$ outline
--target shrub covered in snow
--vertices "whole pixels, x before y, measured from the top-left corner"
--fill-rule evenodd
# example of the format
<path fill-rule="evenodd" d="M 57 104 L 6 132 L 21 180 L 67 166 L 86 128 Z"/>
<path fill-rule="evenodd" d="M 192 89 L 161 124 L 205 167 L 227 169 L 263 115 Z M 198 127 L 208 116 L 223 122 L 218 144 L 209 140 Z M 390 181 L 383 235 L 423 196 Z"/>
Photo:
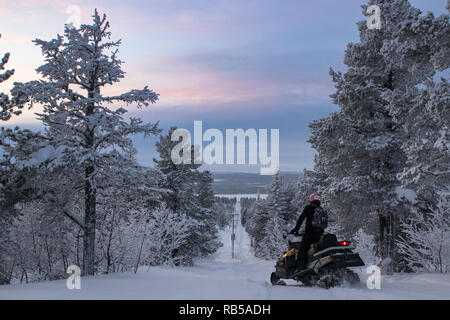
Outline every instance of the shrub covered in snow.
<path fill-rule="evenodd" d="M 356 250 L 360 255 L 362 259 L 366 265 L 374 265 L 378 263 L 380 259 L 375 255 L 375 249 L 376 241 L 375 236 L 368 234 L 362 229 L 359 229 L 354 238 L 354 242 Z"/>
<path fill-rule="evenodd" d="M 409 218 L 401 223 L 403 233 L 397 243 L 400 252 L 411 268 L 416 271 L 442 272 L 441 273 L 450 271 L 450 197 L 447 195 L 441 195 L 437 207 L 427 211 L 414 208 Z"/>

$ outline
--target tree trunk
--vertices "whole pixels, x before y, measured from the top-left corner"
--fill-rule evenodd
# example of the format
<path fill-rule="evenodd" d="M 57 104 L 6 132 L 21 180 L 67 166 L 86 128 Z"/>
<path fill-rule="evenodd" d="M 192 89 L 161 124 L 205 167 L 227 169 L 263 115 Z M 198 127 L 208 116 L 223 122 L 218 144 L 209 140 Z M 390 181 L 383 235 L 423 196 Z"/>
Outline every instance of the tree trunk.
<path fill-rule="evenodd" d="M 85 215 L 84 220 L 85 228 L 84 232 L 83 251 L 83 262 L 82 275 L 94 275 L 95 253 L 95 236 L 96 214 L 96 192 L 92 185 L 92 175 L 95 169 L 93 165 L 86 166 L 85 185 Z"/>
<path fill-rule="evenodd" d="M 85 166 L 85 209 L 84 224 L 85 228 L 84 230 L 83 253 L 83 260 L 82 275 L 94 275 L 95 267 L 95 245 L 96 211 L 96 189 L 94 185 L 95 162 L 91 159 Z M 89 123 L 87 123 L 86 128 L 85 142 L 87 150 L 92 150 L 94 147 L 94 140 L 95 136 L 94 132 L 94 128 L 91 128 Z M 87 108 L 86 113 L 87 118 L 94 114 L 94 105 L 90 104 Z M 88 95 L 90 99 L 94 97 L 94 90 L 91 90 Z"/>
<path fill-rule="evenodd" d="M 379 250 L 382 261 L 381 260 L 382 273 L 388 275 L 392 275 L 394 270 L 393 271 L 394 259 L 394 228 L 394 219 L 392 213 L 385 214 L 379 213 Z"/>

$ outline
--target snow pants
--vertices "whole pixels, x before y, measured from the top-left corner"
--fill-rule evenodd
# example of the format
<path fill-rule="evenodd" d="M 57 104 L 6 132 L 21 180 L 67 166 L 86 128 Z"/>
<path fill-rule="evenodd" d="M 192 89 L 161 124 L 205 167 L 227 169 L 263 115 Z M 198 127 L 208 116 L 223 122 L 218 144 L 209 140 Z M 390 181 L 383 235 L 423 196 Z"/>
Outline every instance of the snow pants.
<path fill-rule="evenodd" d="M 305 233 L 300 244 L 299 250 L 298 263 L 299 266 L 306 265 L 307 261 L 307 253 L 311 245 L 319 241 L 323 233 L 323 230 L 318 230 L 316 231 L 312 231 Z"/>

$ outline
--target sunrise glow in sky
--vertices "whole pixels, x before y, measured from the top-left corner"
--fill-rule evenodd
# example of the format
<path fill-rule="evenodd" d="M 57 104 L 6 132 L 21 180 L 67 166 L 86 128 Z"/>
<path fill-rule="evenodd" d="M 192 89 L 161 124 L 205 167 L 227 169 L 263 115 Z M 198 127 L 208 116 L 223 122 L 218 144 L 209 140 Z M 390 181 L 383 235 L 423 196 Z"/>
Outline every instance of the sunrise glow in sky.
<path fill-rule="evenodd" d="M 347 43 L 358 41 L 356 22 L 364 19 L 361 7 L 364 0 L 185 0 L 77 1 L 73 0 L 0 0 L 0 55 L 11 52 L 9 67 L 17 71 L 12 79 L 0 85 L 0 92 L 8 91 L 14 81 L 27 81 L 38 78 L 34 71 L 42 62 L 41 50 L 31 42 L 35 37 L 48 40 L 63 32 L 64 25 L 69 17 L 66 11 L 71 4 L 81 7 L 81 23 L 90 23 L 94 8 L 108 15 L 113 39 L 123 39 L 119 57 L 125 61 L 126 78 L 111 91 L 117 93 L 147 85 L 160 95 L 160 101 L 149 109 L 141 110 L 130 109 L 130 113 L 149 121 L 159 121 L 164 129 L 174 126 L 192 129 L 194 120 L 202 120 L 205 128 L 217 128 L 223 130 L 227 128 L 280 128 L 280 162 L 282 171 L 295 171 L 311 167 L 314 153 L 306 141 L 309 135 L 308 123 L 338 109 L 329 98 L 334 88 L 328 73 L 330 67 L 336 70 L 345 70 L 343 63 L 344 51 Z M 155 155 L 154 139 L 146 140 L 136 137 L 140 163 L 149 164 Z M 446 0 L 411 0 L 412 4 L 425 12 L 431 10 L 436 16 L 445 12 Z M 38 129 L 39 124 L 34 118 L 35 109 L 9 121 L 7 125 L 19 125 Z M 249 171 L 248 167 L 234 167 L 233 171 Z"/>

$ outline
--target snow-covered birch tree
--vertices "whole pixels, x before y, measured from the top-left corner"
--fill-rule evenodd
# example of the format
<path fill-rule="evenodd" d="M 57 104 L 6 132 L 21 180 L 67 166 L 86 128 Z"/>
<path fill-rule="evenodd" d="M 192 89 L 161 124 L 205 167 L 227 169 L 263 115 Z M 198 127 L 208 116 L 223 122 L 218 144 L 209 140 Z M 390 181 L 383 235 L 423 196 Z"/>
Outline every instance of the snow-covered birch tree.
<path fill-rule="evenodd" d="M 450 271 L 450 199 L 449 194 L 443 194 L 440 197 L 436 208 L 427 213 L 417 208 L 413 208 L 412 215 L 406 220 L 402 221 L 402 234 L 398 240 L 398 244 L 399 250 L 408 264 L 413 270 L 418 271 L 440 272 L 442 273 Z"/>
<path fill-rule="evenodd" d="M 138 118 L 130 117 L 129 121 L 125 120 L 126 109 L 120 106 L 134 104 L 138 107 L 145 107 L 158 100 L 158 95 L 147 87 L 141 90 L 134 90 L 118 95 L 106 96 L 101 93 L 103 88 L 116 84 L 126 76 L 122 68 L 123 61 L 118 59 L 118 49 L 122 40 L 111 41 L 110 25 L 105 15 L 101 16 L 96 10 L 93 16 L 93 23 L 89 25 L 81 25 L 78 29 L 71 26 L 66 26 L 64 33 L 49 41 L 37 39 L 33 42 L 41 48 L 46 62 L 36 70 L 43 79 L 26 83 L 16 83 L 13 92 L 16 97 L 20 97 L 21 104 L 31 107 L 36 104 L 42 105 L 43 111 L 37 115 L 46 127 L 46 137 L 44 147 L 50 146 L 61 154 L 53 162 L 53 166 L 67 166 L 81 170 L 83 176 L 84 206 L 84 215 L 82 219 L 73 219 L 84 231 L 83 264 L 82 268 L 83 274 L 92 275 L 95 271 L 95 235 L 98 180 L 105 168 L 119 168 L 123 164 L 124 156 L 133 147 L 129 135 L 142 133 L 148 135 L 159 132 L 157 124 L 145 123 Z"/>
<path fill-rule="evenodd" d="M 184 217 L 170 211 L 163 202 L 161 206 L 151 211 L 149 219 L 149 226 L 147 230 L 146 249 L 143 254 L 143 261 L 151 265 L 161 265 L 166 264 L 174 266 L 180 264 L 179 257 L 172 255 L 172 252 L 184 246 L 189 246 L 188 239 L 192 221 L 189 217 Z"/>

